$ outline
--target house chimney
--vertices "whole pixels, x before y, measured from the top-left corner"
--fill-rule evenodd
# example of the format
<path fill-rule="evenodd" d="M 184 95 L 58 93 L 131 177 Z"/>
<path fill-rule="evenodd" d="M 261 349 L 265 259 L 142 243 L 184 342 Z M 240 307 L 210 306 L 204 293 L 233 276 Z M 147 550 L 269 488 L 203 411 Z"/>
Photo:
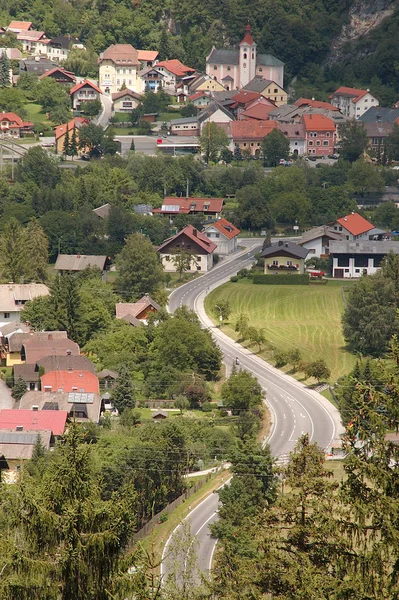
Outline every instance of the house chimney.
<path fill-rule="evenodd" d="M 72 354 L 71 350 L 69 349 L 67 349 L 66 352 L 67 356 L 71 356 Z"/>
<path fill-rule="evenodd" d="M 37 411 L 39 410 L 39 406 L 37 405 L 32 405 L 32 411 Z"/>
<path fill-rule="evenodd" d="M 193 228 L 193 234 L 196 238 L 197 236 L 197 229 Z"/>
<path fill-rule="evenodd" d="M 53 338 L 52 334 L 48 334 L 48 340 L 52 340 Z"/>
<path fill-rule="evenodd" d="M 16 427 L 16 431 L 23 431 L 23 426 L 21 425 L 17 425 Z"/>
<path fill-rule="evenodd" d="M 279 246 L 283 246 L 284 244 L 284 243 L 281 239 L 278 243 Z"/>

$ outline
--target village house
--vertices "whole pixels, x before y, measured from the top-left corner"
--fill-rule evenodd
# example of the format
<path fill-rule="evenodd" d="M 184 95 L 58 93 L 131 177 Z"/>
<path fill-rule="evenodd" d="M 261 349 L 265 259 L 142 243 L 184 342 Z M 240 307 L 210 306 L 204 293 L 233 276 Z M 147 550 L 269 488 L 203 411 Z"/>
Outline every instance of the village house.
<path fill-rule="evenodd" d="M 28 391 L 39 391 L 40 377 L 40 373 L 44 374 L 51 371 L 65 371 L 69 373 L 73 371 L 83 372 L 89 372 L 95 374 L 95 368 L 93 363 L 86 357 L 82 355 L 70 355 L 56 356 L 51 355 L 43 357 L 33 364 L 26 363 L 14 364 L 13 370 L 15 382 L 20 378 L 24 380 Z"/>
<path fill-rule="evenodd" d="M 144 91 L 144 85 L 140 75 L 143 65 L 147 66 L 152 63 L 155 59 L 158 53 L 154 51 L 138 50 L 134 48 L 131 44 L 113 44 L 100 54 L 98 61 L 99 65 L 99 86 L 102 92 L 106 94 L 112 94 L 121 91 L 122 85 L 139 94 Z"/>
<path fill-rule="evenodd" d="M 206 107 L 213 102 L 213 100 L 209 92 L 205 92 L 199 91 L 188 96 L 188 101 L 196 107 L 196 108 L 201 109 Z"/>
<path fill-rule="evenodd" d="M 87 268 L 98 268 L 104 275 L 109 264 L 109 260 L 107 256 L 89 255 L 83 255 L 79 254 L 75 255 L 59 254 L 56 261 L 54 268 L 58 273 L 60 275 L 67 273 L 72 273 L 82 271 Z"/>
<path fill-rule="evenodd" d="M 193 78 L 185 85 L 182 81 L 182 86 L 187 93 L 192 94 L 198 92 L 206 92 L 214 94 L 216 92 L 222 92 L 226 91 L 226 87 L 209 75 L 199 74 Z"/>
<path fill-rule="evenodd" d="M 219 220 L 208 224 L 204 228 L 203 233 L 212 241 L 217 245 L 216 253 L 222 255 L 227 255 L 236 251 L 237 247 L 237 240 L 240 230 L 227 220 L 224 217 Z"/>
<path fill-rule="evenodd" d="M 39 81 L 46 77 L 49 77 L 54 80 L 61 85 L 66 86 L 73 86 L 76 82 L 76 77 L 74 73 L 67 71 L 61 67 L 55 67 L 45 72 L 43 75 L 39 76 Z"/>
<path fill-rule="evenodd" d="M 17 40 L 22 44 L 22 48 L 25 53 L 28 53 L 34 56 L 47 56 L 47 48 L 50 41 L 46 36 L 43 31 L 27 30 L 17 33 Z"/>
<path fill-rule="evenodd" d="M 305 274 L 305 261 L 308 254 L 308 250 L 292 242 L 280 240 L 276 243 L 272 244 L 264 249 L 261 254 L 264 259 L 264 273 L 267 274 Z"/>
<path fill-rule="evenodd" d="M 134 321 L 138 321 L 138 324 L 145 323 L 149 315 L 160 311 L 161 309 L 160 305 L 155 302 L 147 293 L 140 300 L 134 303 L 117 303 L 115 307 L 117 319 L 123 319 L 129 322 Z"/>
<path fill-rule="evenodd" d="M 168 217 L 170 221 L 173 221 L 173 217 L 180 214 L 187 214 L 202 215 L 204 220 L 205 221 L 219 219 L 221 216 L 223 205 L 223 198 L 174 197 L 166 197 L 163 199 L 162 208 L 153 208 L 153 214 L 157 214 Z"/>
<path fill-rule="evenodd" d="M 165 272 L 176 272 L 178 267 L 173 259 L 176 254 L 183 252 L 191 255 L 190 268 L 187 272 L 206 272 L 210 271 L 213 265 L 213 255 L 217 245 L 191 225 L 187 225 L 182 230 L 172 237 L 166 240 L 158 249 Z"/>
<path fill-rule="evenodd" d="M 30 58 L 21 60 L 19 64 L 19 69 L 20 73 L 25 72 L 34 74 L 40 76 L 58 66 L 56 62 L 51 61 L 44 57 L 37 56 L 34 58 Z"/>
<path fill-rule="evenodd" d="M 22 58 L 22 52 L 17 48 L 8 48 L 0 47 L 0 56 L 1 56 L 5 53 L 7 57 L 10 61 L 15 60 L 20 61 Z M 11 71 L 12 73 L 12 69 L 11 67 Z"/>
<path fill-rule="evenodd" d="M 22 32 L 29 31 L 32 27 L 33 23 L 31 22 L 19 21 L 12 21 L 9 25 L 6 29 L 6 30 L 17 34 Z"/>
<path fill-rule="evenodd" d="M 332 110 L 305 105 L 299 106 L 299 107 L 294 104 L 288 104 L 277 107 L 270 111 L 269 118 L 275 120 L 280 123 L 285 123 L 289 124 L 298 123 L 303 123 L 303 115 L 321 115 L 330 119 L 335 125 L 337 127 L 345 123 L 349 119 L 338 110 Z"/>
<path fill-rule="evenodd" d="M 279 85 L 275 82 L 271 80 L 266 80 L 261 77 L 256 76 L 248 83 L 242 89 L 246 91 L 258 93 L 262 96 L 274 102 L 276 106 L 286 105 L 288 100 L 288 95 L 286 91 Z"/>
<path fill-rule="evenodd" d="M 113 93 L 111 97 L 112 97 L 113 105 L 114 112 L 121 113 L 126 113 L 130 114 L 132 110 L 137 108 L 141 100 L 141 96 L 135 92 L 128 89 L 126 89 L 119 92 Z"/>
<path fill-rule="evenodd" d="M 90 393 L 99 393 L 99 381 L 96 375 L 88 371 L 71 369 L 67 370 L 56 370 L 48 371 L 40 377 L 42 391 L 47 392 L 67 392 Z"/>
<path fill-rule="evenodd" d="M 31 330 L 25 332 L 8 334 L 3 338 L 2 345 L 2 358 L 5 359 L 7 367 L 22 364 L 24 361 L 21 356 L 22 347 L 25 342 L 34 339 L 39 343 L 44 340 L 67 339 L 67 333 L 64 331 L 55 331 L 35 332 Z"/>
<path fill-rule="evenodd" d="M 19 116 L 14 113 L 10 112 L 2 112 L 0 115 L 0 123 L 1 133 L 7 135 L 17 138 L 23 137 L 24 134 L 33 131 L 34 125 L 31 121 L 23 121 Z"/>
<path fill-rule="evenodd" d="M 295 101 L 294 105 L 298 107 L 307 107 L 335 112 L 340 110 L 338 108 L 330 103 L 316 100 L 313 97 L 312 99 L 306 98 L 300 98 Z"/>
<path fill-rule="evenodd" d="M 158 90 L 164 87 L 167 77 L 166 73 L 162 73 L 159 69 L 158 71 L 155 64 L 155 67 L 151 66 L 144 69 L 140 72 L 140 76 L 143 82 L 143 89 L 146 91 L 150 91 L 156 93 L 158 92 Z"/>
<path fill-rule="evenodd" d="M 25 284 L 18 284 L 10 283 L 0 285 L 0 327 L 1 327 L 11 322 L 20 320 L 20 314 L 26 302 L 40 296 L 46 296 L 50 293 L 48 288 L 46 285 L 33 283 Z"/>
<path fill-rule="evenodd" d="M 101 389 L 104 390 L 113 389 L 119 376 L 117 372 L 107 369 L 105 369 L 97 373 L 97 377 L 98 377 Z"/>
<path fill-rule="evenodd" d="M 41 444 L 45 450 L 49 450 L 56 442 L 51 430 L 36 430 L 24 429 L 22 425 L 18 425 L 18 430 L 6 429 L 0 429 L 0 482 L 10 484 L 17 482 L 19 473 L 25 461 L 30 460 L 39 439 Z"/>
<path fill-rule="evenodd" d="M 334 153 L 336 133 L 336 127 L 333 121 L 324 115 L 314 114 L 304 114 L 302 120 L 304 127 L 307 152 L 308 155 L 323 156 L 327 156 Z"/>
<path fill-rule="evenodd" d="M 329 245 L 332 240 L 343 240 L 343 234 L 336 231 L 329 225 L 322 225 L 324 226 L 315 227 L 303 233 L 300 240 L 297 243 L 308 250 L 309 258 L 326 258 L 329 254 Z"/>
<path fill-rule="evenodd" d="M 353 241 L 363 239 L 369 239 L 370 232 L 375 228 L 373 224 L 359 214 L 357 213 L 352 213 L 339 219 L 332 225 L 332 229 L 336 232 L 341 233 L 344 240 Z"/>
<path fill-rule="evenodd" d="M 275 81 L 280 88 L 283 84 L 284 76 L 284 63 L 275 57 L 269 54 L 257 54 L 256 44 L 251 34 L 251 26 L 247 24 L 245 34 L 237 49 L 216 49 L 214 46 L 206 59 L 206 74 L 223 84 L 226 89 L 241 89 L 252 80 L 255 76 L 259 76 L 267 80 Z"/>
<path fill-rule="evenodd" d="M 80 350 L 78 344 L 67 338 L 53 338 L 50 334 L 47 339 L 45 337 L 41 338 L 34 338 L 23 341 L 20 353 L 21 361 L 28 364 L 36 364 L 39 360 L 48 356 L 53 356 L 80 355 Z"/>
<path fill-rule="evenodd" d="M 74 86 L 70 91 L 70 96 L 73 110 L 80 111 L 84 110 L 84 104 L 89 101 L 99 100 L 102 92 L 94 83 L 86 79 L 86 80 Z"/>
<path fill-rule="evenodd" d="M 331 104 L 340 110 L 346 117 L 358 119 L 361 116 L 372 106 L 378 106 L 379 102 L 377 98 L 372 95 L 369 90 L 363 90 L 341 86 L 330 96 Z"/>
<path fill-rule="evenodd" d="M 227 129 L 229 123 L 231 123 L 234 119 L 233 114 L 224 107 L 221 103 L 214 101 L 202 110 L 194 117 L 175 119 L 170 121 L 170 131 L 172 135 L 185 136 L 196 136 L 200 135 L 203 127 L 211 122 Z"/>
<path fill-rule="evenodd" d="M 51 431 L 54 436 L 59 437 L 63 435 L 65 428 L 67 417 L 67 412 L 62 410 L 56 411 L 44 411 L 34 408 L 25 409 L 21 407 L 18 409 L 4 409 L 0 411 L 0 430 L 26 431 Z"/>
<path fill-rule="evenodd" d="M 64 34 L 55 37 L 50 40 L 47 46 L 47 57 L 58 62 L 64 61 L 68 58 L 70 50 L 77 48 L 80 49 L 85 49 L 85 47 L 80 40 L 70 35 Z"/>
<path fill-rule="evenodd" d="M 69 141 L 71 142 L 75 134 L 77 144 L 78 146 L 79 138 L 79 129 L 84 125 L 89 123 L 88 119 L 81 117 L 74 117 L 70 122 L 54 127 L 55 137 L 55 149 L 56 153 L 62 154 L 64 150 L 65 143 L 65 139 L 68 132 Z M 78 149 L 78 155 L 84 151 L 84 149 Z"/>
<path fill-rule="evenodd" d="M 372 241 L 365 239 L 356 240 L 330 241 L 330 253 L 333 259 L 332 274 L 333 278 L 359 278 L 363 275 L 371 275 L 377 272 L 381 268 L 381 263 L 385 256 L 391 252 L 395 254 L 399 254 L 399 242 L 391 241 Z"/>
<path fill-rule="evenodd" d="M 19 402 L 18 405 L 21 410 L 38 410 L 39 413 L 51 413 L 66 412 L 69 418 L 76 420 L 78 422 L 86 422 L 90 421 L 95 423 L 99 422 L 102 403 L 100 394 L 94 393 L 67 392 L 27 391 Z"/>
<path fill-rule="evenodd" d="M 271 131 L 277 127 L 277 123 L 273 121 L 242 120 L 231 122 L 230 127 L 232 143 L 232 150 L 238 149 L 246 154 L 250 154 L 252 156 L 260 156 L 261 152 L 262 141 Z"/>
<path fill-rule="evenodd" d="M 162 86 L 165 91 L 175 95 L 177 86 L 185 77 L 194 75 L 195 69 L 192 68 L 185 65 L 175 58 L 170 60 L 165 60 L 157 63 L 153 68 L 163 76 L 162 82 Z"/>
<path fill-rule="evenodd" d="M 298 156 L 306 156 L 306 137 L 305 128 L 303 123 L 278 123 L 277 126 L 278 128 L 284 135 L 288 140 L 290 144 L 290 154 Z"/>

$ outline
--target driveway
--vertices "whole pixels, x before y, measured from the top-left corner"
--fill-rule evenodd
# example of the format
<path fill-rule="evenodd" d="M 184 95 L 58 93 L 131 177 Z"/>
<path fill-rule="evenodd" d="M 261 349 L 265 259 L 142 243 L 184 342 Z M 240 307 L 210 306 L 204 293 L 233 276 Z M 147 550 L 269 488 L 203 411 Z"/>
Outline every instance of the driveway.
<path fill-rule="evenodd" d="M 108 125 L 110 119 L 112 115 L 112 99 L 104 94 L 101 94 L 100 99 L 102 105 L 102 109 L 99 115 L 94 121 L 95 124 L 100 126 L 105 130 Z"/>
<path fill-rule="evenodd" d="M 14 408 L 14 400 L 11 395 L 11 390 L 1 378 L 0 381 L 0 410 L 5 409 L 10 409 Z"/>

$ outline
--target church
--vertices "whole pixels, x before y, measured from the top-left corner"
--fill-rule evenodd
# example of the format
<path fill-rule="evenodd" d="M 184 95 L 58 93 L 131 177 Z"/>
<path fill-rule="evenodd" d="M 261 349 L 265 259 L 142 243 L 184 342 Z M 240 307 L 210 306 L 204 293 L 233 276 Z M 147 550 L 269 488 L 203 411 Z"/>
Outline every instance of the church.
<path fill-rule="evenodd" d="M 261 77 L 266 80 L 273 81 L 283 88 L 284 70 L 284 63 L 270 54 L 257 54 L 256 45 L 251 34 L 251 28 L 248 23 L 245 34 L 237 49 L 217 49 L 213 47 L 206 60 L 206 74 L 220 83 L 228 90 L 241 89 L 256 77 Z"/>

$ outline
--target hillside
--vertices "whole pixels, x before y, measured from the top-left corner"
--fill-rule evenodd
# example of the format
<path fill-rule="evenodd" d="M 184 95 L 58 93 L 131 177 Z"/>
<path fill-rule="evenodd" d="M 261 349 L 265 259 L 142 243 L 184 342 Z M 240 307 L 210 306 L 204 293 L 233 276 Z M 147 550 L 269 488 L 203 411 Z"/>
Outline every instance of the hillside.
<path fill-rule="evenodd" d="M 286 63 L 287 85 L 295 77 L 299 78 L 298 86 L 300 90 L 324 96 L 338 83 L 350 85 L 368 85 L 384 96 L 396 98 L 399 82 L 395 67 L 399 62 L 399 49 L 396 43 L 399 32 L 399 8 L 396 0 L 291 0 L 192 0 L 56 0 L 3 0 L 0 15 L 0 25 L 7 25 L 10 19 L 24 19 L 33 21 L 34 28 L 45 31 L 49 37 L 67 32 L 79 36 L 87 46 L 99 53 L 112 43 L 131 43 L 138 48 L 158 49 L 162 58 L 174 56 L 197 68 L 204 68 L 206 57 L 212 46 L 226 47 L 236 44 L 241 38 L 246 23 L 250 20 L 259 52 L 271 51 Z"/>

